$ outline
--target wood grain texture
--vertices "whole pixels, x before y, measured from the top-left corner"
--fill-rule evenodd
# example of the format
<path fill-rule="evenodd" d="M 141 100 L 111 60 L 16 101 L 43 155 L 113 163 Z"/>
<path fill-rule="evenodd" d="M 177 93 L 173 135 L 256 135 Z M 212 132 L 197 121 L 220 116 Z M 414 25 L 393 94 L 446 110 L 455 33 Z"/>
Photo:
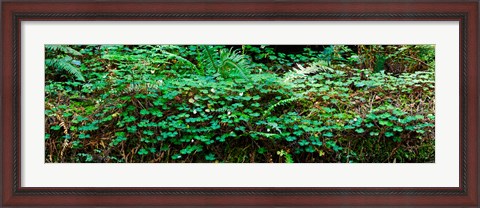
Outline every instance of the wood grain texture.
<path fill-rule="evenodd" d="M 2 206 L 11 206 L 37 205 L 42 206 L 65 205 L 105 206 L 127 205 L 131 206 L 152 205 L 199 205 L 208 206 L 245 205 L 278 206 L 311 205 L 334 205 L 338 206 L 353 205 L 400 205 L 415 206 L 428 205 L 432 206 L 441 205 L 472 207 L 478 207 L 478 124 L 479 114 L 478 109 L 478 23 L 478 1 L 442 1 L 438 2 L 426 1 L 389 2 L 381 1 L 343 1 L 338 3 L 334 1 L 266 1 L 257 2 L 249 1 L 182 1 L 178 2 L 166 1 L 127 1 L 105 2 L 79 1 L 70 2 L 62 1 L 2 1 L 2 59 L 0 76 L 1 80 L 0 133 L 2 141 Z M 21 100 L 20 87 L 20 22 L 28 20 L 88 20 L 92 21 L 107 20 L 158 20 L 162 21 L 179 20 L 194 20 L 198 21 L 219 20 L 243 20 L 247 21 L 264 20 L 307 20 L 311 21 L 342 20 L 364 21 L 369 20 L 432 20 L 439 21 L 454 20 L 460 22 L 460 120 L 460 187 L 456 188 L 279 188 L 92 188 L 26 188 L 20 186 L 20 137 Z"/>

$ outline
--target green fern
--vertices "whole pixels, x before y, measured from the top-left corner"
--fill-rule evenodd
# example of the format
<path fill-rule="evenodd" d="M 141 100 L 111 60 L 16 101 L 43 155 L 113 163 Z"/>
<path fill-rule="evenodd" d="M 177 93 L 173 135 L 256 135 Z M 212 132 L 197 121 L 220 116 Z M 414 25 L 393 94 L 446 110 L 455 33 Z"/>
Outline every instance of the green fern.
<path fill-rule="evenodd" d="M 45 45 L 46 58 L 45 59 L 45 66 L 54 68 L 60 71 L 65 71 L 70 74 L 74 76 L 77 80 L 82 81 L 86 81 L 79 67 L 75 66 L 73 63 L 73 58 L 67 54 L 78 56 L 83 55 L 78 51 L 68 46 L 62 45 Z"/>
<path fill-rule="evenodd" d="M 55 68 L 59 70 L 64 70 L 73 75 L 77 80 L 81 81 L 85 81 L 85 78 L 84 78 L 82 73 L 79 68 L 71 64 L 72 58 L 69 56 L 64 57 L 59 59 L 45 59 L 45 63 L 46 67 L 51 67 Z"/>
<path fill-rule="evenodd" d="M 377 73 L 385 69 L 384 68 L 387 58 L 385 55 L 384 55 L 381 54 L 376 56 L 376 60 L 375 65 L 374 72 Z"/>
<path fill-rule="evenodd" d="M 294 163 L 294 161 L 291 154 L 287 153 L 284 155 L 284 156 L 286 163 Z"/>
<path fill-rule="evenodd" d="M 220 51 L 220 69 L 221 69 L 219 73 L 224 77 L 227 77 L 229 73 L 229 75 L 235 77 L 242 76 L 240 77 L 246 78 L 246 74 L 248 74 L 251 66 L 247 58 L 243 55 L 231 49 L 229 51 L 225 49 L 221 50 Z"/>
<path fill-rule="evenodd" d="M 197 67 L 192 62 L 185 58 L 181 56 L 168 52 L 164 50 L 161 50 L 162 53 L 166 54 L 168 59 L 175 59 L 181 63 L 190 67 L 195 70 L 197 70 Z"/>
<path fill-rule="evenodd" d="M 268 109 L 264 111 L 264 116 L 266 116 L 270 114 L 274 109 L 280 106 L 284 106 L 300 99 L 302 98 L 300 97 L 293 97 L 291 98 L 286 99 L 282 100 L 281 100 L 269 107 Z"/>
<path fill-rule="evenodd" d="M 201 66 L 205 72 L 211 71 L 212 68 L 215 72 L 218 72 L 218 69 L 216 61 L 214 57 L 212 47 L 206 46 L 202 46 L 203 48 L 203 50 L 200 56 L 199 55 L 200 60 L 199 61 L 201 64 Z"/>
<path fill-rule="evenodd" d="M 212 47 L 203 46 L 203 50 L 199 61 L 201 63 L 201 67 L 205 72 L 209 72 L 221 75 L 223 78 L 232 77 L 240 77 L 247 78 L 247 74 L 250 72 L 251 66 L 247 58 L 243 55 L 233 50 L 222 49 L 216 54 Z"/>
<path fill-rule="evenodd" d="M 304 67 L 298 64 L 297 65 L 298 69 L 293 68 L 293 69 L 297 74 L 306 75 L 311 74 L 315 74 L 319 72 L 330 72 L 334 71 L 333 69 L 329 67 L 327 62 L 325 61 L 320 61 L 312 63 L 309 67 Z"/>
<path fill-rule="evenodd" d="M 275 139 L 280 137 L 280 134 L 270 133 L 269 133 L 254 131 L 249 132 L 252 134 L 256 134 L 262 136 L 266 138 L 273 139 Z"/>
<path fill-rule="evenodd" d="M 45 46 L 46 51 L 49 51 L 62 52 L 66 54 L 69 54 L 77 56 L 81 56 L 82 54 L 78 51 L 68 46 L 60 45 L 45 45 Z"/>
<path fill-rule="evenodd" d="M 294 163 L 294 161 L 291 154 L 284 150 L 279 150 L 281 151 L 277 151 L 277 156 L 278 154 L 281 158 L 283 156 L 285 158 L 285 162 L 288 163 Z"/>

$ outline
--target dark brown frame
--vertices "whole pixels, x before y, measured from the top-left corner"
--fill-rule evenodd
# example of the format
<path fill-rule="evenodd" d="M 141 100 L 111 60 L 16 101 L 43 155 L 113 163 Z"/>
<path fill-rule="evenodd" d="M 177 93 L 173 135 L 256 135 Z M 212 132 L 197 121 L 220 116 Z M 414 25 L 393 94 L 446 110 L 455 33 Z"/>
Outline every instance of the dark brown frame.
<path fill-rule="evenodd" d="M 5 1 L 1 3 L 2 33 L 1 104 L 0 132 L 2 143 L 2 206 L 14 206 L 35 205 L 42 206 L 65 205 L 102 206 L 131 205 L 129 206 L 158 205 L 258 205 L 267 206 L 318 205 L 366 205 L 400 205 L 417 206 L 428 205 L 432 206 L 441 205 L 475 207 L 479 206 L 478 185 L 478 152 L 479 148 L 478 137 L 479 114 L 478 95 L 478 50 L 479 0 L 453 1 L 377 1 L 373 0 L 351 1 L 297 1 L 290 0 L 234 1 L 223 0 L 217 1 L 146 1 L 122 0 L 113 2 L 73 1 L 45 1 Z M 330 20 L 428 20 L 441 21 L 452 20 L 460 22 L 460 121 L 460 187 L 452 188 L 316 188 L 172 188 L 30 188 L 20 187 L 20 131 L 21 127 L 20 94 L 20 22 L 26 20 L 93 20 L 163 20 L 199 20 L 203 21 L 214 20 L 309 20 L 313 21 Z"/>

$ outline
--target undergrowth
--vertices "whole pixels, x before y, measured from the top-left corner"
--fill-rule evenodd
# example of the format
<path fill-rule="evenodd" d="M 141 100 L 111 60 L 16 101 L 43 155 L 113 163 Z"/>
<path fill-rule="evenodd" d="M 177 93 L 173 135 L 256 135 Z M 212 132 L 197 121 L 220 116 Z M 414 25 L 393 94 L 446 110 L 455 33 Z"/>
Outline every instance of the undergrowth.
<path fill-rule="evenodd" d="M 434 46 L 326 46 L 315 51 L 306 46 L 303 52 L 292 54 L 281 52 L 273 46 L 199 46 L 147 45 L 137 46 L 105 45 L 77 46 L 46 46 L 45 127 L 45 162 L 213 162 L 240 163 L 293 162 L 358 163 L 377 162 L 434 162 L 435 150 Z"/>

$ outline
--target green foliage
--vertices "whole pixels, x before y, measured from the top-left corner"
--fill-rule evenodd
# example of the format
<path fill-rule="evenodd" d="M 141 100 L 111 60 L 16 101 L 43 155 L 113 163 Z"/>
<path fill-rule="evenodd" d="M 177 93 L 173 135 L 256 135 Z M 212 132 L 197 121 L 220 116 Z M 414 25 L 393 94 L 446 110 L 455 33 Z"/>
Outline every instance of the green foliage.
<path fill-rule="evenodd" d="M 286 163 L 292 163 L 295 161 L 292 158 L 291 154 L 290 154 L 287 152 L 283 150 L 279 150 L 281 151 L 277 151 L 277 153 L 280 157 L 284 157 Z"/>
<path fill-rule="evenodd" d="M 48 49 L 55 59 L 72 63 L 73 59 L 68 60 L 68 54 L 82 57 L 80 65 L 84 82 L 78 82 L 62 75 L 55 67 L 47 67 L 45 119 L 45 141 L 46 161 L 52 162 L 288 162 L 434 162 L 434 76 L 434 52 L 428 46 L 326 46 L 317 51 L 307 47 L 297 53 L 283 53 L 275 46 L 241 46 L 241 50 L 224 46 L 200 46 L 144 45 L 138 46 L 104 45 L 100 46 L 56 46 Z M 415 67 L 404 72 L 395 71 L 390 73 L 387 66 L 392 60 Z M 413 64 L 417 58 L 426 64 Z M 359 54 L 355 51 L 367 51 L 373 53 Z M 416 59 L 406 60 L 407 56 Z M 67 48 L 82 54 L 76 54 Z"/>
<path fill-rule="evenodd" d="M 374 72 L 378 72 L 377 73 L 384 70 L 384 66 L 386 62 L 386 58 L 387 59 L 385 55 L 381 54 L 379 55 L 377 55 L 376 58 Z"/>
<path fill-rule="evenodd" d="M 77 80 L 82 81 L 86 81 L 78 65 L 82 62 L 73 59 L 70 55 L 81 56 L 82 54 L 74 49 L 68 46 L 56 45 L 46 45 L 45 48 L 46 52 L 45 65 L 48 68 L 53 68 L 57 71 L 65 71 L 70 74 L 74 76 Z"/>
<path fill-rule="evenodd" d="M 244 55 L 240 54 L 232 49 L 228 50 L 223 48 L 219 50 L 218 54 L 215 52 L 213 47 L 209 46 L 203 46 L 203 51 L 199 57 L 200 67 L 204 69 L 207 73 L 216 75 L 217 74 L 221 75 L 223 78 L 234 77 L 238 77 L 247 78 L 246 75 L 250 73 L 249 71 L 251 67 L 248 60 Z"/>
<path fill-rule="evenodd" d="M 60 53 L 58 52 L 65 54 L 69 54 L 77 56 L 82 56 L 82 54 L 78 51 L 74 49 L 71 47 L 63 45 L 45 45 L 45 50 L 49 52 L 53 52 Z"/>

